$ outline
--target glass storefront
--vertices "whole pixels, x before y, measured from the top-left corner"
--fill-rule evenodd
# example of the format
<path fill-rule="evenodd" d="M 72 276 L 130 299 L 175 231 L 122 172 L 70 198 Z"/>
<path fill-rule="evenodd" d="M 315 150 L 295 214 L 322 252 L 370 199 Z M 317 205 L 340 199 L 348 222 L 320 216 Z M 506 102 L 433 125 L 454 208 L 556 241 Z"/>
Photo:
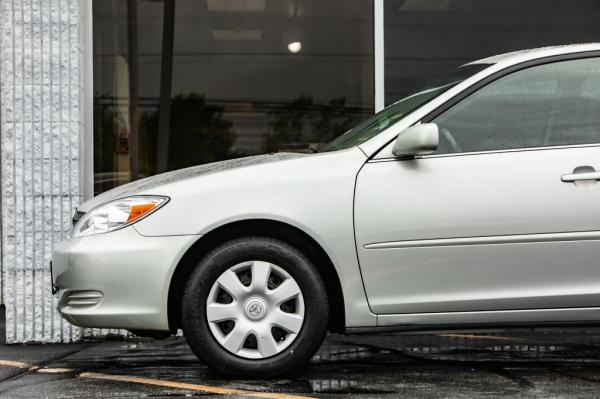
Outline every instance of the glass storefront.
<path fill-rule="evenodd" d="M 583 43 L 600 41 L 600 2 L 596 0 L 506 0 L 499 1 L 485 0 L 384 0 L 385 86 L 385 103 L 388 105 L 410 94 L 430 87 L 434 87 L 459 66 L 472 61 L 493 55 L 518 50 L 553 45 Z"/>
<path fill-rule="evenodd" d="M 371 116 L 374 110 L 374 23 L 382 23 L 374 14 L 373 0 L 93 0 L 94 52 L 94 152 L 95 192 L 99 193 L 124 183 L 168 170 L 247 155 L 280 151 L 312 151 Z M 436 85 L 459 66 L 473 60 L 505 52 L 548 45 L 600 41 L 600 2 L 593 0 L 485 0 L 374 0 L 383 2 L 385 104 L 390 104 L 410 94 Z"/>
<path fill-rule="evenodd" d="M 248 155 L 281 151 L 310 151 L 331 140 L 373 113 L 373 1 L 315 0 L 282 1 L 260 0 L 93 0 L 94 54 L 94 161 L 96 194 L 126 182 L 161 172 L 204 163 Z"/>

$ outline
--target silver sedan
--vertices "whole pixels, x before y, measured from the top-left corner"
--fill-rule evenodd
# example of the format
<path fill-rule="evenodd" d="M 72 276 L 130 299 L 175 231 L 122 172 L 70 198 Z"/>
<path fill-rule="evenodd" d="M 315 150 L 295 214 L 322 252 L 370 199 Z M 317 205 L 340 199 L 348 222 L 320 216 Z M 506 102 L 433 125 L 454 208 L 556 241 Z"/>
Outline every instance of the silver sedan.
<path fill-rule="evenodd" d="M 197 356 L 221 373 L 259 376 L 283 374 L 307 362 L 318 348 L 326 332 L 359 333 L 397 330 L 600 321 L 600 45 L 590 44 L 537 49 L 496 56 L 465 65 L 444 81 L 396 102 L 312 154 L 281 153 L 220 162 L 176 171 L 134 182 L 102 194 L 78 207 L 72 237 L 58 246 L 53 255 L 53 285 L 59 300 L 59 311 L 69 322 L 86 327 L 126 328 L 139 334 L 158 335 L 182 330 Z"/>

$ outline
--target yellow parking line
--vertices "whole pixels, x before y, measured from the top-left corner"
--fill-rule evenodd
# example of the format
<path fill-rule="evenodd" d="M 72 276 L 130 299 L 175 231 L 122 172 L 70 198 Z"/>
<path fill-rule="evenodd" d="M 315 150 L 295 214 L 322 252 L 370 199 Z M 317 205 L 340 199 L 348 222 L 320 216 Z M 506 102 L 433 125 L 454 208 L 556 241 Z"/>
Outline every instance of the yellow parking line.
<path fill-rule="evenodd" d="M 438 336 L 445 337 L 463 338 L 470 339 L 480 339 L 508 341 L 526 341 L 526 339 L 511 337 L 503 337 L 488 335 L 463 334 L 446 333 L 448 334 L 437 334 Z"/>
<path fill-rule="evenodd" d="M 65 373 L 73 371 L 72 369 L 66 368 L 40 368 L 36 370 L 36 371 L 40 373 L 46 373 L 50 374 L 61 373 Z"/>
<path fill-rule="evenodd" d="M 122 375 L 107 374 L 94 372 L 84 372 L 79 374 L 79 377 L 112 381 L 118 381 L 142 384 L 199 391 L 223 395 L 234 395 L 263 398 L 268 399 L 307 399 L 311 397 L 284 393 L 262 392 L 245 390 L 215 386 L 180 382 Z M 0 359 L 0 365 L 14 367 L 42 373 L 65 373 L 75 371 L 68 368 L 43 368 L 23 362 Z"/>
<path fill-rule="evenodd" d="M 281 393 L 259 392 L 214 386 L 171 381 L 138 377 L 89 372 L 80 373 L 79 377 L 115 381 L 130 382 L 142 384 L 200 391 L 216 394 L 227 395 L 237 395 L 263 398 L 274 399 L 305 399 L 310 397 Z"/>
<path fill-rule="evenodd" d="M 24 369 L 28 369 L 32 366 L 31 365 L 26 363 L 17 361 L 7 360 L 0 359 L 0 366 L 7 366 L 19 368 Z"/>

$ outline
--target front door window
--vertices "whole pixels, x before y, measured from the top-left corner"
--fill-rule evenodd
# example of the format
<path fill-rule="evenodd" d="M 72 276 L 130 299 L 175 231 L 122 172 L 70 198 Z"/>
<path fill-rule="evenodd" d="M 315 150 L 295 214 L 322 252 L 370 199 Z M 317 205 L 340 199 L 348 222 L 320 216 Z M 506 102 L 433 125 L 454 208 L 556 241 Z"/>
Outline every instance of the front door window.
<path fill-rule="evenodd" d="M 600 58 L 583 58 L 551 63 L 528 68 L 518 71 L 494 81 L 458 103 L 433 120 L 440 127 L 440 146 L 436 153 L 438 154 L 568 145 L 600 143 Z"/>

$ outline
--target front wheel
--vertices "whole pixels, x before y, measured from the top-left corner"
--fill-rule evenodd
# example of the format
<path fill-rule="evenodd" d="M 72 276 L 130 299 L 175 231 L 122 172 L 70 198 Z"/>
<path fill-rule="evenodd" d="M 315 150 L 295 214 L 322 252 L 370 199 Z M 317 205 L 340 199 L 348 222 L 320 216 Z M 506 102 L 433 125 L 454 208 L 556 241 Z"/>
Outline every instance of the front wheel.
<path fill-rule="evenodd" d="M 231 375 L 253 377 L 275 376 L 291 371 L 308 361 L 320 346 L 326 332 L 329 311 L 327 294 L 322 279 L 308 258 L 293 246 L 278 240 L 262 237 L 248 237 L 229 241 L 209 253 L 195 267 L 185 288 L 182 303 L 182 323 L 185 336 L 193 351 L 201 360 L 220 372 Z"/>

